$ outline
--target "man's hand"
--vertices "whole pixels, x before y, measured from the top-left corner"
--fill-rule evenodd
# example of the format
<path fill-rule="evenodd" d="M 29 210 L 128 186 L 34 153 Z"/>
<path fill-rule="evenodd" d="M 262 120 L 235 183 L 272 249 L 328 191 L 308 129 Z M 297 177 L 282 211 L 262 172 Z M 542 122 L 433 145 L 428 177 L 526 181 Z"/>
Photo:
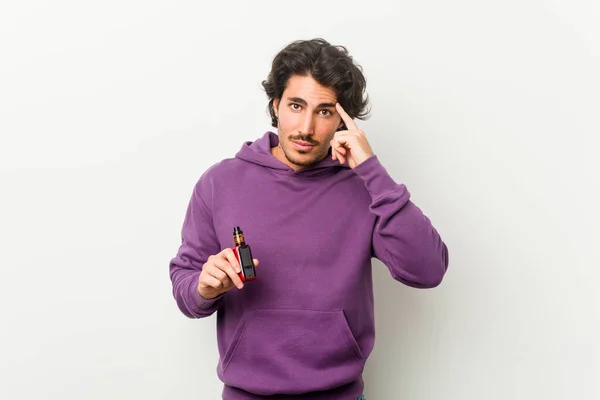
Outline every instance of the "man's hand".
<path fill-rule="evenodd" d="M 227 248 L 216 255 L 210 256 L 202 268 L 201 274 L 199 276 L 197 289 L 199 294 L 206 299 L 211 299 L 216 297 L 221 294 L 226 292 L 235 287 L 242 289 L 244 285 L 238 274 L 241 270 L 240 265 L 235 256 L 232 248 Z M 257 266 L 259 262 L 257 259 L 253 259 L 254 265 Z"/>
<path fill-rule="evenodd" d="M 336 103 L 336 108 L 346 126 L 347 130 L 336 132 L 330 143 L 332 150 L 332 160 L 338 160 L 343 164 L 347 158 L 350 167 L 354 168 L 374 154 L 369 144 L 363 131 L 358 128 L 352 119 L 345 111 L 339 103 Z"/>

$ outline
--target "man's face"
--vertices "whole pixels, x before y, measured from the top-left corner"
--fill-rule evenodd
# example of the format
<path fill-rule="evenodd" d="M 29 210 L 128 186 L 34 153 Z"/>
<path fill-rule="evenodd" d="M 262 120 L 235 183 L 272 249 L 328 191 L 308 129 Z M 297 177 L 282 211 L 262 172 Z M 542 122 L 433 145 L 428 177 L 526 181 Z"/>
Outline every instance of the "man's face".
<path fill-rule="evenodd" d="M 272 149 L 273 154 L 280 160 L 295 170 L 311 166 L 317 163 L 326 157 L 330 146 L 330 142 L 336 131 L 342 124 L 341 118 L 334 107 L 338 98 L 332 89 L 321 85 L 310 76 L 293 75 L 289 79 L 281 99 L 275 99 L 273 105 L 275 114 L 278 118 L 278 126 L 279 146 Z"/>

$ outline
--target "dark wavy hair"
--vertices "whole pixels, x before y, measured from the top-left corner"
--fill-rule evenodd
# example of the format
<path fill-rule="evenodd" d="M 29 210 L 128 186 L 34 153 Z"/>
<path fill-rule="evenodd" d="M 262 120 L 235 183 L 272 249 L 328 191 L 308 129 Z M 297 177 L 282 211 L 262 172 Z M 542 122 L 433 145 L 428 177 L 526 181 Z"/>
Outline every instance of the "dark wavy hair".
<path fill-rule="evenodd" d="M 270 114 L 273 128 L 278 126 L 278 120 L 273 110 L 273 101 L 281 98 L 289 79 L 292 75 L 311 76 L 321 85 L 330 88 L 336 93 L 338 101 L 350 117 L 363 120 L 367 118 L 370 111 L 367 107 L 369 99 L 366 93 L 366 80 L 362 72 L 362 67 L 355 63 L 344 46 L 334 45 L 321 38 L 317 38 L 310 40 L 298 40 L 289 44 L 278 53 L 273 60 L 271 70 L 266 80 L 262 81 L 262 85 L 269 99 L 267 109 Z"/>

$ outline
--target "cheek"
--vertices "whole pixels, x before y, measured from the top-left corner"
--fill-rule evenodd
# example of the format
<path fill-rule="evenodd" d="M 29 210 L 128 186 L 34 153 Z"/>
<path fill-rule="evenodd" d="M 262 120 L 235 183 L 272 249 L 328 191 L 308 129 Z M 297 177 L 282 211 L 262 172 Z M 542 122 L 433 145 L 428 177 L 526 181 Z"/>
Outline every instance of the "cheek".
<path fill-rule="evenodd" d="M 279 123 L 282 127 L 287 129 L 288 130 L 293 129 L 297 124 L 297 117 L 295 114 L 287 112 L 282 112 L 284 113 L 280 113 L 279 119 Z"/>
<path fill-rule="evenodd" d="M 334 120 L 324 120 L 326 121 L 322 121 L 322 123 L 318 124 L 317 131 L 318 135 L 323 138 L 326 138 L 327 140 L 328 141 L 332 139 L 337 129 L 337 122 Z"/>

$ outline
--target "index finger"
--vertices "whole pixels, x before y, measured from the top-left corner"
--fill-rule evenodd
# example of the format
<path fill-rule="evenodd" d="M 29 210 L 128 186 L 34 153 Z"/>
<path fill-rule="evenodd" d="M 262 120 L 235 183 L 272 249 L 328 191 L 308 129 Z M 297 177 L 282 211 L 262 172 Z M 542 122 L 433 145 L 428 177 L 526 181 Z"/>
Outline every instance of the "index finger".
<path fill-rule="evenodd" d="M 339 102 L 336 103 L 336 108 L 347 128 L 347 129 L 352 130 L 357 130 L 358 128 L 351 117 L 347 114 Z"/>
<path fill-rule="evenodd" d="M 225 259 L 228 261 L 229 265 L 224 267 L 226 269 L 222 269 L 230 278 L 235 285 L 239 288 L 243 287 L 243 284 L 238 274 L 240 269 L 239 263 L 236 258 L 231 249 L 227 249 L 222 252 Z"/>
<path fill-rule="evenodd" d="M 241 272 L 241 267 L 232 249 L 230 248 L 225 248 L 221 253 L 222 256 L 228 261 L 235 271 L 236 272 Z"/>

